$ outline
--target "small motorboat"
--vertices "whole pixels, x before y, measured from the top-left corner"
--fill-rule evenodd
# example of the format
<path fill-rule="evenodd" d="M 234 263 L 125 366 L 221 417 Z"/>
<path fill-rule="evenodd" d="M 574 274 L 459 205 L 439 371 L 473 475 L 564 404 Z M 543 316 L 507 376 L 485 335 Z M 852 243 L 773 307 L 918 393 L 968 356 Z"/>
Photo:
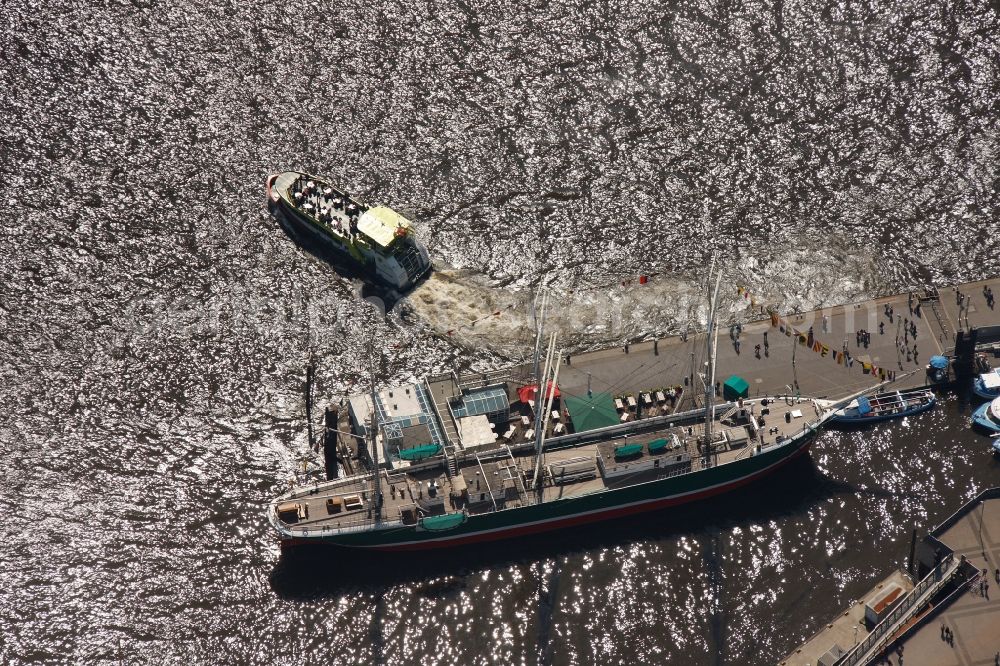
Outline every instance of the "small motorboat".
<path fill-rule="evenodd" d="M 831 418 L 831 423 L 846 426 L 859 426 L 914 415 L 929 410 L 937 402 L 934 393 L 928 389 L 915 389 L 915 390 L 880 393 L 870 397 L 861 396 L 834 412 Z"/>
<path fill-rule="evenodd" d="M 990 402 L 982 404 L 973 412 L 972 419 L 973 426 L 981 430 L 991 434 L 1000 434 L 1000 397 L 996 397 Z M 994 449 L 998 443 L 994 440 Z"/>
<path fill-rule="evenodd" d="M 975 395 L 983 400 L 992 400 L 1000 396 L 1000 370 L 994 369 L 980 374 L 973 382 L 972 391 Z"/>

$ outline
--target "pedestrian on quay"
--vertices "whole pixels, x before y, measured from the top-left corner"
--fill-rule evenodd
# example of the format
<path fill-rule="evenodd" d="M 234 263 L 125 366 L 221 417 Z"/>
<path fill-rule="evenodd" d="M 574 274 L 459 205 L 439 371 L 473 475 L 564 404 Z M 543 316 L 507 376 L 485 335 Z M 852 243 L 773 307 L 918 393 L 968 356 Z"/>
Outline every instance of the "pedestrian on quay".
<path fill-rule="evenodd" d="M 882 322 L 880 321 L 878 327 L 879 325 L 879 334 L 882 335 L 884 334 L 884 322 Z"/>
<path fill-rule="evenodd" d="M 761 346 L 760 344 L 756 344 L 754 348 L 756 358 L 759 359 L 761 358 Z"/>

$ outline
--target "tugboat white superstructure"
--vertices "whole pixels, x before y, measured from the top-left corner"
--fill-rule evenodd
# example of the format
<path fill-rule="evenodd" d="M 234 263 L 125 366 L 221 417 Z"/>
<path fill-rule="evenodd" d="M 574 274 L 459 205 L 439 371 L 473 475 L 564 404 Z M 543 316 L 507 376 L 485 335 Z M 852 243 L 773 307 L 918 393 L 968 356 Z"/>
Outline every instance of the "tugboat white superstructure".
<path fill-rule="evenodd" d="M 430 271 L 431 265 L 426 248 L 417 241 L 410 221 L 389 208 L 381 206 L 370 207 L 318 177 L 300 172 L 289 171 L 269 176 L 267 183 L 268 204 L 272 214 L 280 215 L 290 224 L 308 233 L 344 258 L 373 282 L 400 291 L 408 290 Z"/>

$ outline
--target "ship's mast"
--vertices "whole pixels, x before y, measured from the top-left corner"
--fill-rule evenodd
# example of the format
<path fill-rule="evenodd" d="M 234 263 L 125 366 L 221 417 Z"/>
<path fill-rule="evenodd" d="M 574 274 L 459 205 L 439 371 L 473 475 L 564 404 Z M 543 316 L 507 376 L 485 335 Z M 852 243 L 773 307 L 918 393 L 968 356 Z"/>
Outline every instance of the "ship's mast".
<path fill-rule="evenodd" d="M 372 404 L 370 438 L 373 464 L 372 471 L 373 507 L 373 515 L 376 526 L 381 522 L 382 499 L 381 482 L 379 471 L 378 453 L 380 428 L 380 420 L 378 414 L 378 400 L 375 382 L 374 362 L 373 360 L 374 344 L 371 345 L 369 363 L 370 367 L 371 383 L 370 387 L 371 393 L 370 399 Z"/>
<path fill-rule="evenodd" d="M 540 362 L 541 342 L 544 331 L 545 316 L 548 299 L 548 293 L 542 291 L 540 312 L 533 306 L 533 314 L 536 331 L 533 365 L 533 378 L 536 383 L 535 400 L 535 417 L 534 421 L 535 437 L 535 472 L 533 485 L 537 486 L 537 471 L 539 467 L 540 454 L 542 445 L 542 427 L 544 423 L 542 406 L 545 401 L 548 373 L 555 342 L 554 335 L 550 338 L 546 353 L 546 358 L 543 372 L 540 373 Z"/>
<path fill-rule="evenodd" d="M 541 340 L 544 324 L 545 312 L 548 298 L 547 293 L 543 291 L 541 295 L 541 316 L 539 316 L 537 307 L 538 301 L 537 295 L 532 307 L 532 311 L 536 332 L 533 361 L 533 377 L 537 380 L 539 376 L 539 359 Z"/>
<path fill-rule="evenodd" d="M 708 380 L 705 384 L 705 412 L 704 453 L 706 466 L 710 459 L 712 439 L 712 432 L 715 415 L 714 397 L 716 369 L 717 337 L 715 326 L 717 315 L 718 296 L 721 283 L 721 270 L 717 276 L 713 292 L 711 276 L 715 268 L 715 259 L 714 254 L 707 282 L 708 289 L 709 311 L 707 329 L 707 350 L 709 362 Z"/>
<path fill-rule="evenodd" d="M 552 371 L 551 390 L 549 390 L 549 375 L 545 375 L 543 384 L 545 393 L 542 400 L 546 406 L 541 411 L 541 431 L 536 448 L 535 466 L 534 470 L 533 485 L 540 493 L 541 488 L 539 478 L 543 457 L 547 416 L 551 410 L 554 399 L 555 387 L 557 386 L 559 371 L 561 367 L 562 351 L 560 351 L 554 360 L 555 365 Z M 550 349 L 554 350 L 557 335 L 553 334 Z M 554 366 L 549 365 L 550 369 Z"/>

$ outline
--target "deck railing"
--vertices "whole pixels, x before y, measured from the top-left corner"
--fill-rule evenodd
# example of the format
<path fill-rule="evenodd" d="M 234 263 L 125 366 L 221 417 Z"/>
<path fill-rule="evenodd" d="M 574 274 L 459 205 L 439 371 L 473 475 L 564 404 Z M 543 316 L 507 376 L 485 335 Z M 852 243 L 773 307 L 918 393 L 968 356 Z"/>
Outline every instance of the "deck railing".
<path fill-rule="evenodd" d="M 921 608 L 928 599 L 925 595 L 930 589 L 943 586 L 959 568 L 953 552 L 947 556 L 921 581 L 910 592 L 873 630 L 866 639 L 853 648 L 836 662 L 836 666 L 854 666 L 861 663 L 867 663 L 873 652 L 877 652 L 886 647 L 900 626 Z"/>

